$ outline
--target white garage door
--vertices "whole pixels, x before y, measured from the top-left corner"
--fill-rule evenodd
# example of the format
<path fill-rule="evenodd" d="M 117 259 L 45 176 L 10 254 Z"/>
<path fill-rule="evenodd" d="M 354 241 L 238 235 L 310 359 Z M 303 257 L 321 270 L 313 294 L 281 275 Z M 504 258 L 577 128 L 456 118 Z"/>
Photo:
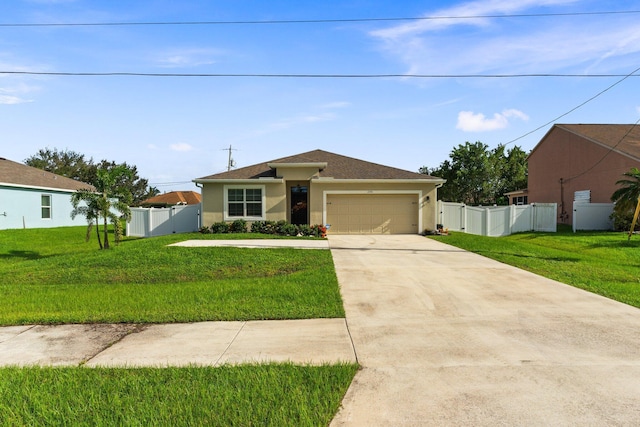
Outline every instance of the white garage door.
<path fill-rule="evenodd" d="M 330 226 L 329 232 L 333 234 L 418 234 L 418 195 L 411 194 L 328 194 L 326 210 L 327 222 Z"/>

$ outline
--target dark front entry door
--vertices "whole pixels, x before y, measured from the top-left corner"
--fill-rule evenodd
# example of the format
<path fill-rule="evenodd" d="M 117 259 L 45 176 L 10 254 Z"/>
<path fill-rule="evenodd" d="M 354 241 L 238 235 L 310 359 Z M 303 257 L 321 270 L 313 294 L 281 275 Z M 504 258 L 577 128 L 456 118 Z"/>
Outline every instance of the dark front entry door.
<path fill-rule="evenodd" d="M 296 225 L 307 224 L 308 212 L 308 186 L 292 186 L 290 195 L 291 207 L 291 223 Z"/>

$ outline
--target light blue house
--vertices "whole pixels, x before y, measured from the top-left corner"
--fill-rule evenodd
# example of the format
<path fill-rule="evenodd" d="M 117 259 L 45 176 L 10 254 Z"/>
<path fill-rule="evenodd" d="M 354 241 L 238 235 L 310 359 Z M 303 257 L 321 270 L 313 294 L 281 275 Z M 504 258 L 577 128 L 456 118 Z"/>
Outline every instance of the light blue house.
<path fill-rule="evenodd" d="M 71 220 L 71 196 L 76 190 L 84 188 L 94 190 L 91 185 L 2 158 L 0 158 L 0 229 L 35 228 L 44 228 L 65 226 L 86 225 L 86 219 L 82 215 Z"/>

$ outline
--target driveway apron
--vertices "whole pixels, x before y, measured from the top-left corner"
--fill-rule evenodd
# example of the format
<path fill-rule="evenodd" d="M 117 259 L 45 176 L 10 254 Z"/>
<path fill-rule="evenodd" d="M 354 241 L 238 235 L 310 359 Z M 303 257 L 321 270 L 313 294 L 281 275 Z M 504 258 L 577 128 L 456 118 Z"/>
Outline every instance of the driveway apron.
<path fill-rule="evenodd" d="M 331 235 L 329 241 L 345 306 L 347 321 L 361 367 L 347 393 L 332 426 L 457 426 L 638 425 L 640 418 L 640 310 L 417 235 L 389 236 L 347 236 Z"/>

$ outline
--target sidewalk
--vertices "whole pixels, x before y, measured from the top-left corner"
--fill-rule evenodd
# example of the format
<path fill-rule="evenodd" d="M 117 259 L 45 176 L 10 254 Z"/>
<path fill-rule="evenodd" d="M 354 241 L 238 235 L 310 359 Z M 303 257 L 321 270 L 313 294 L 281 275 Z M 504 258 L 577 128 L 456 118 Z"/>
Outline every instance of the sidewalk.
<path fill-rule="evenodd" d="M 37 325 L 0 327 L 0 366 L 26 366 L 30 365 L 53 366 L 98 366 L 121 367 L 206 365 L 213 366 L 228 364 L 276 362 L 289 362 L 301 364 L 319 364 L 339 362 L 355 362 L 355 353 L 344 319 L 312 319 L 302 320 L 211 322 L 147 325 L 117 324 L 62 325 L 52 326 Z"/>

